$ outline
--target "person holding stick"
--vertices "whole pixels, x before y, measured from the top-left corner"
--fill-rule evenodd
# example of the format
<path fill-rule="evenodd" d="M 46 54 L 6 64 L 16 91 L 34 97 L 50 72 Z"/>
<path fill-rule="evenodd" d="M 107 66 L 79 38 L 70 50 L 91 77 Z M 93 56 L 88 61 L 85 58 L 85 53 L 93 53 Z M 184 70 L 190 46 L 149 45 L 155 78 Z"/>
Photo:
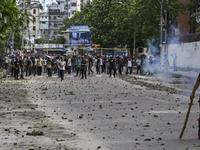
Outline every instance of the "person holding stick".
<path fill-rule="evenodd" d="M 190 100 L 191 100 L 189 104 L 189 107 L 187 112 L 185 121 L 180 135 L 179 138 L 181 139 L 183 135 L 184 131 L 186 127 L 190 112 L 191 108 L 193 104 L 193 100 L 195 97 L 195 93 L 198 88 L 200 84 L 200 73 L 193 88 L 192 92 L 190 96 Z M 198 137 L 200 140 L 200 121 L 199 119 L 199 124 Z M 199 102 L 200 104 L 200 101 Z"/>
<path fill-rule="evenodd" d="M 190 96 L 190 98 L 191 100 L 195 98 L 195 93 L 198 88 L 200 84 L 200 73 L 195 84 L 192 92 Z"/>

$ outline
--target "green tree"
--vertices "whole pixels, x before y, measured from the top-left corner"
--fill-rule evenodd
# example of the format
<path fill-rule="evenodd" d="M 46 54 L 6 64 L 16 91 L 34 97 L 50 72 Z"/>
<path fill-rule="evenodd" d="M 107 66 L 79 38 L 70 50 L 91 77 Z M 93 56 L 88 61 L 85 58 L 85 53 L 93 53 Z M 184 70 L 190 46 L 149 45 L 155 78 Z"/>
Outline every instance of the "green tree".
<path fill-rule="evenodd" d="M 5 40 L 5 33 L 9 30 L 13 29 L 18 26 L 22 26 L 24 22 L 29 20 L 29 16 L 28 15 L 21 12 L 18 8 L 15 0 L 3 0 L 5 1 L 0 1 L 0 40 Z"/>
<path fill-rule="evenodd" d="M 64 36 L 58 36 L 55 41 L 56 44 L 65 44 L 66 42 L 66 38 L 65 40 Z"/>
<path fill-rule="evenodd" d="M 79 12 L 75 13 L 74 17 L 70 19 L 66 19 L 62 22 L 66 25 L 63 29 L 67 29 L 72 25 L 87 25 L 93 29 L 91 29 L 92 33 L 91 37 L 93 43 L 99 44 L 103 47 L 128 47 L 133 49 L 133 42 L 135 38 L 137 47 L 146 47 L 148 42 L 153 39 L 159 41 L 160 37 L 160 24 L 161 4 L 161 0 L 125 0 L 117 1 L 121 3 L 119 3 L 115 0 L 93 0 L 92 2 L 88 2 L 84 8 Z M 176 22 L 177 16 L 180 12 L 187 10 L 189 5 L 187 6 L 183 4 L 178 0 L 163 0 L 163 9 L 164 19 L 166 15 L 168 19 L 167 24 Z M 158 47 L 159 42 L 154 42 Z"/>

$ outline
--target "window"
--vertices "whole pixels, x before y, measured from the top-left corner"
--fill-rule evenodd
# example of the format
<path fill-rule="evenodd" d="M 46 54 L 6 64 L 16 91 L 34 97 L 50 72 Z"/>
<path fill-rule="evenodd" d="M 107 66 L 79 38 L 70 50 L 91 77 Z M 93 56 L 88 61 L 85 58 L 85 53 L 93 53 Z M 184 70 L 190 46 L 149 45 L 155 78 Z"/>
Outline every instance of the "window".
<path fill-rule="evenodd" d="M 42 24 L 45 24 L 45 22 L 42 22 Z"/>
<path fill-rule="evenodd" d="M 60 2 L 58 2 L 58 5 L 60 5 Z"/>
<path fill-rule="evenodd" d="M 49 19 L 51 19 L 51 16 L 49 16 Z"/>
<path fill-rule="evenodd" d="M 33 31 L 35 31 L 35 26 L 33 26 Z"/>
<path fill-rule="evenodd" d="M 57 24 L 54 24 L 54 27 L 57 27 Z"/>
<path fill-rule="evenodd" d="M 71 6 L 76 6 L 76 3 L 72 3 Z"/>
<path fill-rule="evenodd" d="M 33 14 L 36 14 L 36 9 L 33 9 Z"/>
<path fill-rule="evenodd" d="M 56 19 L 56 16 L 54 16 L 54 19 Z"/>
<path fill-rule="evenodd" d="M 35 37 L 35 35 L 32 36 Z"/>
<path fill-rule="evenodd" d="M 45 19 L 47 19 L 47 16 L 45 16 Z"/>

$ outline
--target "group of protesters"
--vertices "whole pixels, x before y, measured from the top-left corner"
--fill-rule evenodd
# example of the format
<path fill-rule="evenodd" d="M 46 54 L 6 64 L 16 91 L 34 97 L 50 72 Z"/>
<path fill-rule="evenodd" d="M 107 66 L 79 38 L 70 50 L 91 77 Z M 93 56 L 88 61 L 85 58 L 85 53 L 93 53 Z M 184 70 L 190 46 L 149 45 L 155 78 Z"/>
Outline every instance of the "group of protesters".
<path fill-rule="evenodd" d="M 127 74 L 132 74 L 133 70 L 134 62 L 130 57 L 116 56 L 117 57 L 111 56 L 68 56 L 50 56 L 44 55 L 46 56 L 26 56 L 22 57 L 20 56 L 16 57 L 12 56 L 5 56 L 3 62 L 0 58 L 0 67 L 4 66 L 4 68 L 10 70 L 11 77 L 17 80 L 24 79 L 24 72 L 26 76 L 35 75 L 41 76 L 43 73 L 47 73 L 48 77 L 52 77 L 52 74 L 57 74 L 61 79 L 61 81 L 64 80 L 64 74 L 74 75 L 74 77 L 82 77 L 80 79 L 87 78 L 87 74 L 92 76 L 96 70 L 96 74 L 101 74 L 105 73 L 110 75 L 109 77 L 118 75 Z M 147 66 L 147 62 L 146 58 L 138 57 L 135 62 L 137 67 L 137 74 L 145 75 L 146 73 L 151 74 L 155 72 L 153 69 L 154 60 L 150 57 Z"/>

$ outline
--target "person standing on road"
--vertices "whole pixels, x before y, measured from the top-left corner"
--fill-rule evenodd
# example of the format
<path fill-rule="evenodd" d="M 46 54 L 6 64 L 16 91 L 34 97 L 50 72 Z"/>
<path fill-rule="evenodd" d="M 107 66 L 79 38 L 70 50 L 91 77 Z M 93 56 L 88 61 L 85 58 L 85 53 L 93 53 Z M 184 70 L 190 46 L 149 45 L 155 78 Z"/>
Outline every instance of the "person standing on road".
<path fill-rule="evenodd" d="M 51 58 L 47 58 L 46 66 L 48 77 L 52 77 L 52 69 L 51 71 L 52 66 L 52 62 Z"/>
<path fill-rule="evenodd" d="M 15 67 L 14 64 L 15 60 L 14 56 L 12 56 L 11 65 L 11 77 L 13 77 L 15 68 L 13 67 Z"/>
<path fill-rule="evenodd" d="M 195 93 L 198 88 L 200 84 L 200 74 L 199 74 L 195 84 L 194 86 L 191 94 L 190 97 L 191 100 L 195 98 Z"/>
<path fill-rule="evenodd" d="M 88 69 L 88 74 L 89 76 L 91 71 L 93 76 L 93 69 L 92 71 L 93 64 L 93 60 L 92 56 L 89 56 L 88 64 L 89 62 Z"/>
<path fill-rule="evenodd" d="M 130 74 L 132 74 L 132 59 L 129 57 L 127 61 L 127 68 L 126 73 L 127 75 L 130 69 Z"/>
<path fill-rule="evenodd" d="M 101 58 L 97 57 L 96 62 L 96 71 L 97 73 L 95 74 L 100 74 L 100 59 Z"/>
<path fill-rule="evenodd" d="M 119 58 L 118 56 L 117 62 L 119 74 L 122 75 L 122 63 L 123 63 L 120 56 Z"/>
<path fill-rule="evenodd" d="M 81 62 L 81 58 L 79 57 L 77 61 L 78 61 L 77 64 L 77 70 L 76 68 L 77 73 L 75 77 L 79 76 L 77 75 L 80 74 Z"/>
<path fill-rule="evenodd" d="M 71 74 L 71 70 L 72 62 L 71 57 L 68 58 L 68 64 L 67 62 L 68 68 L 68 74 Z"/>
<path fill-rule="evenodd" d="M 15 80 L 19 80 L 18 76 L 19 76 L 20 65 L 19 64 L 19 58 L 16 58 L 15 62 L 14 63 L 14 68 L 15 68 L 14 72 L 14 76 Z"/>
<path fill-rule="evenodd" d="M 21 72 L 20 75 L 20 79 L 24 79 L 24 70 L 25 66 L 24 65 L 24 61 L 20 55 L 19 61 L 20 71 Z"/>
<path fill-rule="evenodd" d="M 6 56 L 4 62 L 5 60 L 4 65 L 5 63 L 5 69 L 8 70 L 9 60 L 8 56 Z"/>
<path fill-rule="evenodd" d="M 173 61 L 174 71 L 177 71 L 177 55 L 175 53 L 173 56 Z"/>
<path fill-rule="evenodd" d="M 37 70 L 38 76 L 41 76 L 42 72 L 43 61 L 41 57 L 39 56 L 38 60 L 37 61 L 37 68 L 38 72 Z"/>
<path fill-rule="evenodd" d="M 43 60 L 43 73 L 46 73 L 46 67 L 47 61 L 45 57 Z"/>
<path fill-rule="evenodd" d="M 68 69 L 68 58 L 69 57 L 65 56 L 65 59 L 64 59 L 66 63 L 65 69 L 65 73 L 67 73 Z"/>
<path fill-rule="evenodd" d="M 100 57 L 100 67 L 99 71 L 100 69 L 102 74 L 104 72 L 103 67 L 103 60 L 101 55 Z"/>
<path fill-rule="evenodd" d="M 141 75 L 141 58 L 139 56 L 136 61 L 137 67 L 137 74 L 138 74 L 139 70 Z"/>
<path fill-rule="evenodd" d="M 59 62 L 60 71 L 61 81 L 64 80 L 64 74 L 66 63 L 63 57 L 62 56 L 60 63 Z"/>
<path fill-rule="evenodd" d="M 31 61 L 29 57 L 27 59 L 26 65 L 27 63 L 26 68 L 26 77 L 28 74 L 28 72 L 30 77 L 31 73 Z"/>
<path fill-rule="evenodd" d="M 83 58 L 85 57 L 82 57 L 81 66 L 82 78 L 80 79 L 83 79 L 85 75 L 85 79 L 87 79 L 86 73 L 87 69 L 87 61 Z"/>
<path fill-rule="evenodd" d="M 112 69 L 114 72 L 114 74 L 113 74 L 115 78 L 116 72 L 116 67 L 115 60 L 112 55 L 109 60 L 109 68 L 110 78 L 112 74 Z"/>
<path fill-rule="evenodd" d="M 36 74 L 36 62 L 35 57 L 31 57 L 32 65 L 32 72 L 35 77 Z"/>

